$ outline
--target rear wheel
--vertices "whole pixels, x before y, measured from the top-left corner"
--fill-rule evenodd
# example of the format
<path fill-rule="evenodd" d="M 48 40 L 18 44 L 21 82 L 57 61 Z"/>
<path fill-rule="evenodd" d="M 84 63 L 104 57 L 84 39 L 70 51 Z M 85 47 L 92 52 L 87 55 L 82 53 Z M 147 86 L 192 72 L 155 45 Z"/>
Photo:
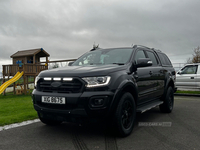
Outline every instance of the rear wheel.
<path fill-rule="evenodd" d="M 171 113 L 173 109 L 174 101 L 174 92 L 171 86 L 169 88 L 168 86 L 167 92 L 165 96 L 164 103 L 160 105 L 160 111 L 166 113 Z"/>
<path fill-rule="evenodd" d="M 119 134 L 119 135 L 124 137 L 130 135 L 133 129 L 134 125 L 135 118 L 136 114 L 136 109 L 135 102 L 133 96 L 129 93 L 128 92 L 123 94 L 118 104 L 115 114 L 115 125 L 116 129 Z"/>
<path fill-rule="evenodd" d="M 41 122 L 47 125 L 58 125 L 62 123 L 62 121 L 59 121 L 47 118 L 43 115 L 39 113 L 38 112 L 38 116 Z"/>

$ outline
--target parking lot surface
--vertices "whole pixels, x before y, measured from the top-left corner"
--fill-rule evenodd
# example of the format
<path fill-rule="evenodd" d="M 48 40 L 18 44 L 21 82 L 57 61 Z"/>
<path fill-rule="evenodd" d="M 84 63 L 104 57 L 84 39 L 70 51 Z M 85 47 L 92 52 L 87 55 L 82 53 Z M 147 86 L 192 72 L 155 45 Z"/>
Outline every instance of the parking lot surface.
<path fill-rule="evenodd" d="M 39 122 L 20 127 L 10 129 L 6 130 L 0 131 L 0 150 L 70 150 L 118 150 L 150 150 L 154 149 L 159 150 L 196 150 L 200 149 L 200 102 L 200 97 L 182 96 L 175 96 L 175 103 L 173 112 L 169 114 L 165 114 L 160 112 L 158 107 L 155 108 L 142 114 L 137 114 L 137 119 L 134 130 L 131 135 L 125 138 L 120 138 L 109 132 L 108 132 L 103 124 L 94 125 L 90 124 L 86 126 L 79 126 L 75 124 L 65 123 L 58 126 L 47 126 Z"/>

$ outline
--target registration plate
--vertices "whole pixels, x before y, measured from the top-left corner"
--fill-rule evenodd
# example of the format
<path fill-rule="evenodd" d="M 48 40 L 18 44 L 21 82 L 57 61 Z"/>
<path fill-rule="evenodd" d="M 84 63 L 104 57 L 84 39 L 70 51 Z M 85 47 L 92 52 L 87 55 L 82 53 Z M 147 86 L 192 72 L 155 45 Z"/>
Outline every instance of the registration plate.
<path fill-rule="evenodd" d="M 66 102 L 65 97 L 56 97 L 46 96 L 42 96 L 42 102 L 45 103 L 58 104 L 65 104 Z"/>

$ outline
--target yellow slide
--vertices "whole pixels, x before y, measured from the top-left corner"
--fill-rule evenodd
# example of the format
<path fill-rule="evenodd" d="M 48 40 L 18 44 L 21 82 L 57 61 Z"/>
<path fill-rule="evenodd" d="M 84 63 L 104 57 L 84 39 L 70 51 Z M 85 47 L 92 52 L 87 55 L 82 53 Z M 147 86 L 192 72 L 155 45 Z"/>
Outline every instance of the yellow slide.
<path fill-rule="evenodd" d="M 0 86 L 0 94 L 10 85 L 15 82 L 19 79 L 20 79 L 23 74 L 23 70 L 21 73 L 19 72 L 16 73 L 14 77 L 7 81 L 5 83 Z"/>

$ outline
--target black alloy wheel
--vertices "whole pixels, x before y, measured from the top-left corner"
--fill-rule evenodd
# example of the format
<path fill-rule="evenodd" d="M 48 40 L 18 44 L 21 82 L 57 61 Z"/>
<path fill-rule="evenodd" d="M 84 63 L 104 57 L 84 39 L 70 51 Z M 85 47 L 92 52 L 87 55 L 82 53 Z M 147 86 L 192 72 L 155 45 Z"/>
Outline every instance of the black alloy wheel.
<path fill-rule="evenodd" d="M 166 113 L 171 113 L 173 109 L 174 103 L 174 94 L 173 89 L 170 85 L 170 87 L 168 87 L 167 92 L 165 96 L 164 103 L 160 105 L 160 111 Z"/>
<path fill-rule="evenodd" d="M 136 109 L 135 102 L 133 96 L 129 93 L 128 92 L 123 94 L 118 104 L 115 114 L 115 126 L 117 131 L 120 136 L 124 137 L 130 135 L 133 129 L 135 120 L 136 113 Z"/>

